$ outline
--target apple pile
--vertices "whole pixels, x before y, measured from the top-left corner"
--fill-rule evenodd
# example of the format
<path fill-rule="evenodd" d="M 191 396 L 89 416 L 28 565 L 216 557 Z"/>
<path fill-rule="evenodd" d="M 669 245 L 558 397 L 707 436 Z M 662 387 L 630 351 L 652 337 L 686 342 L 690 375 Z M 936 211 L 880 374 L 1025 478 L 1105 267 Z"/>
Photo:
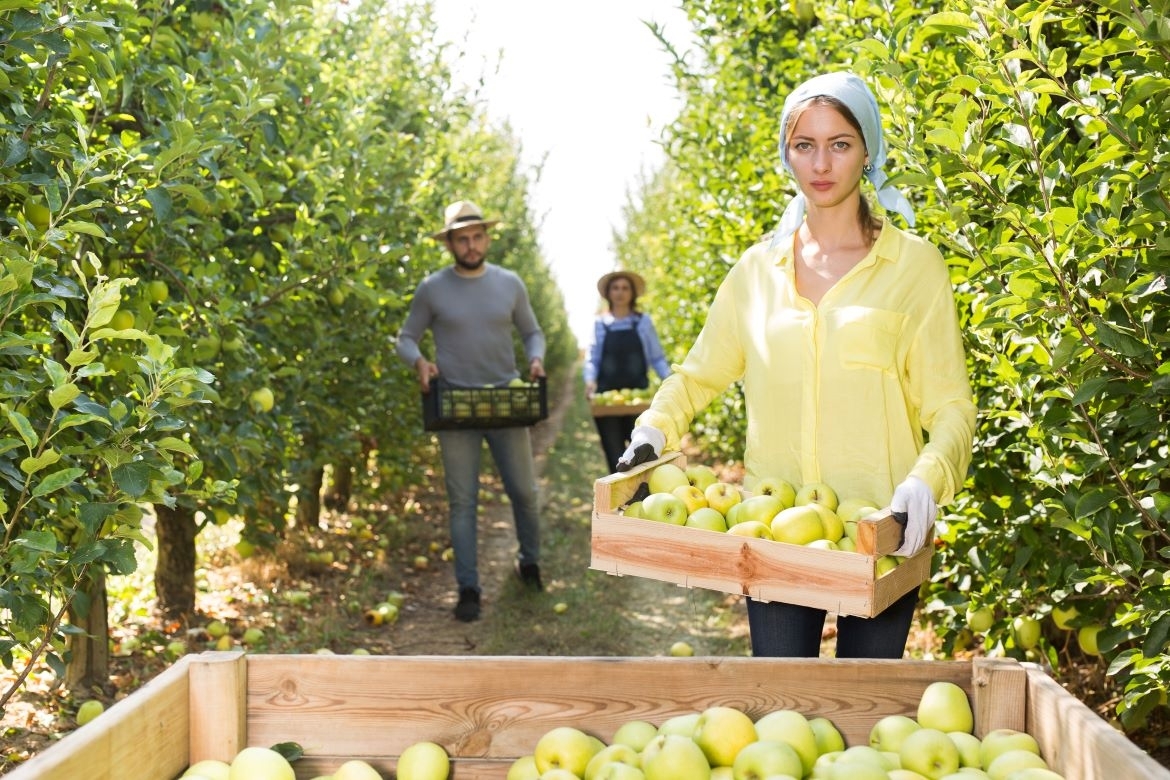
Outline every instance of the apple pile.
<path fill-rule="evenodd" d="M 261 747 L 248 747 L 238 752 L 231 762 L 205 760 L 192 764 L 178 780 L 295 780 L 295 773 L 291 763 L 283 754 L 273 749 Z M 450 776 L 450 760 L 445 748 L 433 742 L 418 742 L 406 748 L 397 761 L 395 777 L 399 780 L 447 780 Z M 355 759 L 344 762 L 331 774 L 316 777 L 312 780 L 383 780 L 383 776 L 367 762 Z"/>
<path fill-rule="evenodd" d="M 648 404 L 653 397 L 655 390 L 651 388 L 640 389 L 634 388 L 630 389 L 615 389 L 594 393 L 591 399 L 592 404 L 603 406 L 638 405 Z"/>
<path fill-rule="evenodd" d="M 583 729 L 563 726 L 550 729 L 538 740 L 533 752 L 512 762 L 505 780 L 802 780 L 1060 780 L 1062 776 L 1048 768 L 1035 739 L 1025 732 L 1008 729 L 994 730 L 981 739 L 973 735 L 973 713 L 965 691 L 953 683 L 941 681 L 930 684 L 922 693 L 915 717 L 895 715 L 881 717 L 872 727 L 868 743 L 846 747 L 841 731 L 826 717 L 809 717 L 793 709 L 774 710 L 756 719 L 735 707 L 717 706 L 669 718 L 658 726 L 646 720 L 631 720 L 619 727 L 608 744 Z"/>
<path fill-rule="evenodd" d="M 760 479 L 754 492 L 749 494 L 737 485 L 720 480 L 714 470 L 703 464 L 690 465 L 685 470 L 673 463 L 663 463 L 649 472 L 647 480 L 648 496 L 625 507 L 624 516 L 829 550 L 856 552 L 858 520 L 880 511 L 875 501 L 859 497 L 840 499 L 834 489 L 823 483 L 811 483 L 796 487 L 781 478 Z M 901 562 L 901 558 L 886 554 L 875 561 L 876 576 L 888 573 Z"/>

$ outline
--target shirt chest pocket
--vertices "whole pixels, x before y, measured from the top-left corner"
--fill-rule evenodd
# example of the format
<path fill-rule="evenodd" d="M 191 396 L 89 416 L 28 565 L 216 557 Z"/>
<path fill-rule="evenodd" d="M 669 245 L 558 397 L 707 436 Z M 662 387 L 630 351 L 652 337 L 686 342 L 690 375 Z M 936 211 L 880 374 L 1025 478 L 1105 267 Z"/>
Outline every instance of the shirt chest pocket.
<path fill-rule="evenodd" d="M 901 312 L 857 306 L 853 306 L 834 311 L 829 319 L 829 336 L 839 357 L 841 367 L 847 369 L 867 369 L 894 372 L 899 360 L 899 349 L 906 324 L 906 315 Z"/>

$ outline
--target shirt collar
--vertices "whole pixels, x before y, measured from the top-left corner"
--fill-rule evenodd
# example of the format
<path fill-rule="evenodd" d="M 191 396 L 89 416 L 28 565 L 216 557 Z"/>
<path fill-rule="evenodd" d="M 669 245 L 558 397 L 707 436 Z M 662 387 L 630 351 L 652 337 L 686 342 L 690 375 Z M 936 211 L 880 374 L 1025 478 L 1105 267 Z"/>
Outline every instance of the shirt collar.
<path fill-rule="evenodd" d="M 900 233 L 892 224 L 889 219 L 883 218 L 881 231 L 879 235 L 867 257 L 874 256 L 875 262 L 879 259 L 896 262 L 900 256 L 901 237 Z M 779 267 L 790 267 L 794 258 L 794 236 L 778 244 L 773 243 L 770 236 L 765 236 L 763 241 L 768 243 L 768 250 L 774 255 L 774 264 Z"/>

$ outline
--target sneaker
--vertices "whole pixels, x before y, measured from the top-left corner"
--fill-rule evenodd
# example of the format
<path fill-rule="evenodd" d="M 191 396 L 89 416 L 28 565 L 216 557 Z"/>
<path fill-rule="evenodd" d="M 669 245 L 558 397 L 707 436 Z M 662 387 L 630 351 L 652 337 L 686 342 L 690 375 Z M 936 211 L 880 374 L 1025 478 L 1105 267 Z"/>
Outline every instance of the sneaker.
<path fill-rule="evenodd" d="M 518 567 L 517 573 L 522 582 L 531 589 L 535 591 L 542 591 L 543 589 L 540 572 L 540 567 L 536 564 L 523 564 Z"/>
<path fill-rule="evenodd" d="M 454 610 L 454 614 L 457 619 L 464 622 L 471 622 L 477 620 L 480 616 L 480 593 L 474 588 L 467 587 L 459 590 L 459 600 Z"/>

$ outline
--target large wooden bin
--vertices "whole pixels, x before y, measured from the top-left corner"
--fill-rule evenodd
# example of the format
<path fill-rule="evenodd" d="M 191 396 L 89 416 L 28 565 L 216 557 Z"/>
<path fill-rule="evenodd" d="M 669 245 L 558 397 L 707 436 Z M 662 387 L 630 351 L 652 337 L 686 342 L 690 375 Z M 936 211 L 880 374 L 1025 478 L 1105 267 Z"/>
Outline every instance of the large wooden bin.
<path fill-rule="evenodd" d="M 685 468 L 685 455 L 670 452 L 658 460 L 596 480 L 591 535 L 591 568 L 617 575 L 634 575 L 676 584 L 748 596 L 761 601 L 780 601 L 813 607 L 839 614 L 873 617 L 930 576 L 932 545 L 928 544 L 882 577 L 875 576 L 876 559 L 899 548 L 902 529 L 888 512 L 860 520 L 858 527 L 857 552 L 824 550 L 626 517 L 619 512 L 654 467 L 669 462 Z"/>
<path fill-rule="evenodd" d="M 790 709 L 831 719 L 850 745 L 865 744 L 875 720 L 889 714 L 915 715 L 919 696 L 930 682 L 949 679 L 966 689 L 974 706 L 977 737 L 1003 727 L 1025 730 L 1036 738 L 1048 763 L 1069 780 L 1168 780 L 1170 773 L 1037 668 L 1007 659 L 980 659 L 970 662 L 723 658 L 616 658 L 423 656 L 248 655 L 240 652 L 210 652 L 184 657 L 159 677 L 6 776 L 12 780 L 173 780 L 190 764 L 203 759 L 229 760 L 240 748 L 292 741 L 302 744 L 306 756 L 295 764 L 298 780 L 329 774 L 348 759 L 363 758 L 390 779 L 400 752 L 415 741 L 430 740 L 443 745 L 452 757 L 454 780 L 503 780 L 513 759 L 532 753 L 540 736 L 555 726 L 577 726 L 608 742 L 621 724 L 636 717 L 659 724 L 671 717 L 718 705 L 737 707 L 755 718 L 775 709 Z"/>

